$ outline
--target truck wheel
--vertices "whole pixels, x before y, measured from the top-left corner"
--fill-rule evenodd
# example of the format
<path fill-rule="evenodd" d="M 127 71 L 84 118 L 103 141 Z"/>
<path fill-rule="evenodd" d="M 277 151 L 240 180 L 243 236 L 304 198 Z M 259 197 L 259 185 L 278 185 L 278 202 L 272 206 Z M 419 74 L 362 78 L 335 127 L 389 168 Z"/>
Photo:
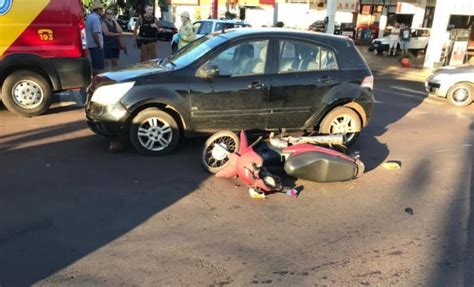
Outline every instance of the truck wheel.
<path fill-rule="evenodd" d="M 180 130 L 177 123 L 173 117 L 167 113 L 156 108 L 148 108 L 137 114 L 132 120 L 130 130 L 130 139 L 132 144 L 137 151 L 144 155 L 157 156 L 166 155 L 175 149 L 180 137 Z"/>
<path fill-rule="evenodd" d="M 234 133 L 230 131 L 223 131 L 214 134 L 206 141 L 203 149 L 202 156 L 202 164 L 205 169 L 209 172 L 213 174 L 217 173 L 225 168 L 229 163 L 229 157 L 214 145 L 216 144 L 220 144 L 224 146 L 230 153 L 234 153 L 239 151 L 240 146 L 240 141 L 238 136 Z"/>
<path fill-rule="evenodd" d="M 453 86 L 448 92 L 448 99 L 453 106 L 463 107 L 468 106 L 474 99 L 474 88 L 471 84 L 467 83 L 458 83 Z"/>
<path fill-rule="evenodd" d="M 349 146 L 355 142 L 360 132 L 362 124 L 359 115 L 353 110 L 347 107 L 337 107 L 324 117 L 320 125 L 319 132 L 323 134 L 345 134 L 344 143 L 347 146 Z"/>
<path fill-rule="evenodd" d="M 3 102 L 9 111 L 19 115 L 29 117 L 41 115 L 47 111 L 51 104 L 52 98 L 52 88 L 46 79 L 38 73 L 22 70 L 24 71 L 18 71 L 11 74 L 6 78 L 2 86 L 2 98 Z"/>

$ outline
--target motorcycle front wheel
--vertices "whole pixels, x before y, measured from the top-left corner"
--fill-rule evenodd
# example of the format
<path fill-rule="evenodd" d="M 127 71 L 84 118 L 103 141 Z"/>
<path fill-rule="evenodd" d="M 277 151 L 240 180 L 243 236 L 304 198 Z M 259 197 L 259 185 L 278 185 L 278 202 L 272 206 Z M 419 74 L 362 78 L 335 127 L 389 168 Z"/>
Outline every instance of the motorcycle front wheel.
<path fill-rule="evenodd" d="M 239 151 L 240 145 L 240 141 L 238 136 L 234 133 L 230 131 L 222 131 L 214 134 L 205 142 L 202 154 L 202 160 L 201 162 L 204 168 L 209 172 L 213 174 L 217 173 L 225 168 L 229 164 L 229 160 L 228 153 L 234 153 Z M 221 145 L 217 148 L 216 145 Z M 225 151 L 222 150 L 224 147 Z"/>

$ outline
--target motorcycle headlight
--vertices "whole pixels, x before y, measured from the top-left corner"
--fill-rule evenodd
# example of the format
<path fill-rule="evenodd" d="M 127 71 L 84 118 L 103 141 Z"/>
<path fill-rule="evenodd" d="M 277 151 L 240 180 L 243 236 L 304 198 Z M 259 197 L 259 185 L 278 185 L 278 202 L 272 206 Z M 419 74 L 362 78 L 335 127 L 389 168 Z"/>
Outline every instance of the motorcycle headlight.
<path fill-rule="evenodd" d="M 119 102 L 122 97 L 134 86 L 135 82 L 125 82 L 127 83 L 122 83 L 102 86 L 97 89 L 92 96 L 91 101 L 101 105 L 107 106 L 108 105 L 113 105 Z"/>
<path fill-rule="evenodd" d="M 270 187 L 276 187 L 277 184 L 275 180 L 272 176 L 265 176 L 263 179 L 263 180 L 265 184 L 266 185 Z"/>

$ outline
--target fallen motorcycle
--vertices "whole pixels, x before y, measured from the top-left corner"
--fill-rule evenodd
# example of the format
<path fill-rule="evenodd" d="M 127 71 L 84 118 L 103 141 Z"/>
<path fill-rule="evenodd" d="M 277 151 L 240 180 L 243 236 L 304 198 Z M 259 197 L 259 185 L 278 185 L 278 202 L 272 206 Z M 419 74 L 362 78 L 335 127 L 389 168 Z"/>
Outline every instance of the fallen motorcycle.
<path fill-rule="evenodd" d="M 312 136 L 306 137 L 283 137 L 275 138 L 272 133 L 266 141 L 261 136 L 249 146 L 245 131 L 240 132 L 240 139 L 233 132 L 223 131 L 213 135 L 207 140 L 203 150 L 202 159 L 203 166 L 211 173 L 215 173 L 217 177 L 228 178 L 236 176 L 257 191 L 265 193 L 282 190 L 281 179 L 268 171 L 267 166 L 282 166 L 288 176 L 318 182 L 331 182 L 352 180 L 360 176 L 364 171 L 364 165 L 357 155 L 350 156 L 330 148 L 321 146 L 341 145 L 343 141 L 343 135 Z"/>

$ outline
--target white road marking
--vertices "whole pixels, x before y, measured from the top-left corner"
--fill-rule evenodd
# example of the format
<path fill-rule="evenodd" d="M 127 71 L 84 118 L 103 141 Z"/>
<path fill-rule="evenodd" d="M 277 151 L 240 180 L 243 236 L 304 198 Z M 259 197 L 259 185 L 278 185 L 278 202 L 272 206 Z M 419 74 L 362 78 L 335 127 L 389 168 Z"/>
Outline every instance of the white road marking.
<path fill-rule="evenodd" d="M 457 148 L 453 148 L 449 149 L 444 149 L 435 151 L 435 153 L 440 153 L 454 151 L 459 149 Z M 462 144 L 464 145 L 460 145 L 459 148 L 469 148 L 473 146 L 472 144 Z"/>
<path fill-rule="evenodd" d="M 375 88 L 373 89 L 376 91 L 378 91 L 392 94 L 408 98 L 416 99 L 422 101 L 428 102 L 434 104 L 441 105 L 445 104 L 437 101 L 435 101 L 433 100 L 427 97 L 428 98 L 423 98 L 419 96 L 410 94 L 401 93 L 393 91 Z"/>
<path fill-rule="evenodd" d="M 404 87 L 396 86 L 391 86 L 391 88 L 395 88 L 394 89 L 406 92 L 408 92 L 421 95 L 424 96 L 428 95 L 427 94 L 426 92 L 422 92 L 415 90 Z"/>

